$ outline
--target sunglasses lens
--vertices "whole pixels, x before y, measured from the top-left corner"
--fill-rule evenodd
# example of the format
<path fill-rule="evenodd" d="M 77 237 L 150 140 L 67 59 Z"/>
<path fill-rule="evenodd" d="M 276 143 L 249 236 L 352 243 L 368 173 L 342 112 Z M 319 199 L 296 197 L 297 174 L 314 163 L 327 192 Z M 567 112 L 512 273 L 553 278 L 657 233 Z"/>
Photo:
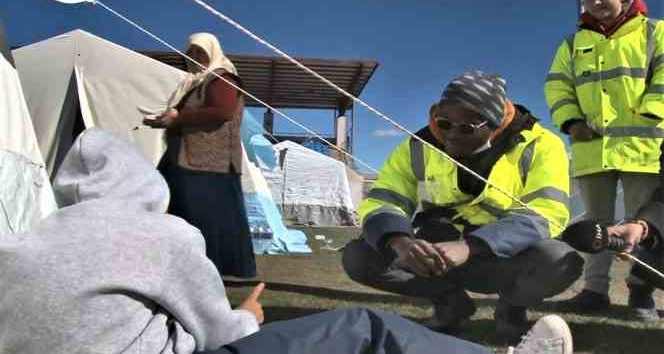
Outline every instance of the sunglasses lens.
<path fill-rule="evenodd" d="M 448 121 L 447 120 L 439 119 L 437 122 L 438 127 L 443 130 L 449 130 L 452 128 L 452 124 Z"/>
<path fill-rule="evenodd" d="M 466 135 L 470 135 L 475 133 L 475 129 L 472 125 L 468 124 L 460 124 L 459 126 L 458 124 L 458 129 L 461 133 Z"/>
<path fill-rule="evenodd" d="M 476 126 L 472 124 L 464 123 L 458 124 L 454 124 L 449 121 L 445 119 L 438 119 L 436 122 L 438 127 L 443 130 L 450 130 L 456 128 L 461 134 L 468 135 L 476 134 L 476 130 L 483 124 Z"/>

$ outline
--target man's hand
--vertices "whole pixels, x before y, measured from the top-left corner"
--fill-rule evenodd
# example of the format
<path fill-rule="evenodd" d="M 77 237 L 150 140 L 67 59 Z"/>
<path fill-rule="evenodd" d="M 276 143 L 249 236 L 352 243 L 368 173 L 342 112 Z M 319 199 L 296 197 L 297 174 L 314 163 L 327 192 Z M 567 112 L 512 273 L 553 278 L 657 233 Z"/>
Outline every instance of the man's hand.
<path fill-rule="evenodd" d="M 463 240 L 457 241 L 445 242 L 437 243 L 433 245 L 435 249 L 440 255 L 448 266 L 449 268 L 456 267 L 460 266 L 464 264 L 468 261 L 470 254 L 470 248 L 467 242 Z"/>
<path fill-rule="evenodd" d="M 622 251 L 626 253 L 631 253 L 637 245 L 643 241 L 642 239 L 644 232 L 644 228 L 642 224 L 636 223 L 627 223 L 608 227 L 607 229 L 608 235 L 619 237 L 625 241 L 625 249 Z"/>
<path fill-rule="evenodd" d="M 448 266 L 438 252 L 434 248 L 432 244 L 424 240 L 418 239 L 413 239 L 406 235 L 402 236 L 395 236 L 390 240 L 388 245 L 397 253 L 397 264 L 405 268 L 410 270 L 416 274 L 424 277 L 428 277 L 434 275 L 438 276 L 444 274 L 447 270 Z"/>
<path fill-rule="evenodd" d="M 178 119 L 179 115 L 178 109 L 171 108 L 159 115 L 153 119 L 147 118 L 143 119 L 143 124 L 149 126 L 153 128 L 167 128 L 171 126 Z"/>
<path fill-rule="evenodd" d="M 571 125 L 568 129 L 569 134 L 571 138 L 572 142 L 582 142 L 592 140 L 595 136 L 594 132 L 588 125 L 585 121 L 580 121 Z"/>
<path fill-rule="evenodd" d="M 252 292 L 242 304 L 237 308 L 246 310 L 250 312 L 255 316 L 258 323 L 261 324 L 264 322 L 264 314 L 262 306 L 258 300 L 261 294 L 265 288 L 265 283 L 261 283 L 255 287 Z"/>

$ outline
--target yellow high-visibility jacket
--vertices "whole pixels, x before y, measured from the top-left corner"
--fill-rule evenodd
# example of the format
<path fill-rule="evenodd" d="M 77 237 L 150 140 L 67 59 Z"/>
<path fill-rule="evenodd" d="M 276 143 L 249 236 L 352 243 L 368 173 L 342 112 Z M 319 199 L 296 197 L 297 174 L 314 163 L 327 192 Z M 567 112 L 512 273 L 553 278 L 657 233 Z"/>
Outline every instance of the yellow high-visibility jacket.
<path fill-rule="evenodd" d="M 584 120 L 600 137 L 587 142 L 576 142 L 572 143 L 573 169 L 575 177 L 610 170 L 616 170 L 628 172 L 657 173 L 659 169 L 658 160 L 661 142 L 664 137 L 664 23 L 640 15 L 628 21 L 616 32 L 608 37 L 592 30 L 582 29 L 562 43 L 558 49 L 545 84 L 545 92 L 553 123 L 564 131 L 573 120 Z"/>
<path fill-rule="evenodd" d="M 569 220 L 569 180 L 568 161 L 563 142 L 553 133 L 534 122 L 530 130 L 522 130 L 520 141 L 497 159 L 488 176 L 488 181 L 526 203 L 532 210 L 526 209 L 494 188 L 486 186 L 478 197 L 466 194 L 459 189 L 458 166 L 431 148 L 412 138 L 405 141 L 387 159 L 367 198 L 360 204 L 359 211 L 363 227 L 363 236 L 367 242 L 379 251 L 384 251 L 385 236 L 398 233 L 413 235 L 412 218 L 417 211 L 425 211 L 432 208 L 448 208 L 452 212 L 446 221 L 452 224 L 459 232 L 482 239 L 496 255 L 509 257 L 527 248 L 539 240 L 559 235 Z M 424 132 L 431 134 L 425 128 L 418 135 Z"/>

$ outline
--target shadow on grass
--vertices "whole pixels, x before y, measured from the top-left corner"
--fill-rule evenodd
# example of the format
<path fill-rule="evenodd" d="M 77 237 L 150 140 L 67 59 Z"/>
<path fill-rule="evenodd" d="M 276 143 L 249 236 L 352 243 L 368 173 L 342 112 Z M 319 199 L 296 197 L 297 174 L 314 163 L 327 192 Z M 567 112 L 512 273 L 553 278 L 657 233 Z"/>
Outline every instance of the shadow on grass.
<path fill-rule="evenodd" d="M 307 316 L 322 312 L 327 311 L 327 309 L 321 309 L 309 308 L 286 306 L 264 306 L 263 308 L 265 316 L 269 323 L 286 320 Z"/>
<path fill-rule="evenodd" d="M 323 298 L 327 298 L 337 300 L 388 303 L 403 303 L 406 297 L 398 295 L 362 292 L 346 290 L 334 289 L 304 285 L 272 282 L 266 282 L 266 288 L 272 291 L 291 292 L 299 294 L 310 295 Z M 224 281 L 225 287 L 247 287 L 256 286 L 260 281 Z M 413 299 L 414 304 L 426 304 L 427 300 L 423 299 L 408 298 L 410 302 Z"/>
<path fill-rule="evenodd" d="M 575 351 L 585 351 L 594 353 L 609 354 L 621 354 L 636 353 L 640 354 L 653 353 L 662 353 L 662 348 L 664 348 L 664 330 L 655 328 L 638 328 L 608 323 L 569 323 L 574 337 Z"/>
<path fill-rule="evenodd" d="M 328 288 L 304 285 L 272 282 L 266 282 L 266 288 L 272 291 L 289 292 L 337 300 L 363 302 L 370 302 L 390 304 L 402 304 L 407 301 L 409 304 L 426 306 L 430 304 L 429 300 L 422 298 L 408 297 L 395 294 L 373 293 Z M 252 287 L 258 285 L 259 281 L 252 280 L 246 281 L 228 280 L 224 282 L 225 286 L 230 288 L 241 287 Z M 495 306 L 496 300 L 494 299 L 484 298 L 474 299 L 476 306 Z"/>
<path fill-rule="evenodd" d="M 625 321 L 630 321 L 630 307 L 623 305 L 618 305 L 612 304 L 607 310 L 596 313 L 583 313 L 576 310 L 563 301 L 557 301 L 549 300 L 551 301 L 546 301 L 539 305 L 532 308 L 534 309 L 546 312 L 563 314 L 571 314 L 595 317 L 600 318 L 607 318 L 617 319 Z M 660 310 L 658 312 L 660 316 L 664 318 L 664 311 Z"/>

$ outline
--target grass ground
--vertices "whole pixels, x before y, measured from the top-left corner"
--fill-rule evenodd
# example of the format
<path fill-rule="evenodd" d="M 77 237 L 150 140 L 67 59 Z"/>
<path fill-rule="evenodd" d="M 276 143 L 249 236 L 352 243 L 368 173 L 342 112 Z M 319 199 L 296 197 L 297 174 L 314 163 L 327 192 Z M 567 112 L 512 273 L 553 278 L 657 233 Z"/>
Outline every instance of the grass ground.
<path fill-rule="evenodd" d="M 332 246 L 340 246 L 358 235 L 358 228 L 305 228 L 304 232 L 308 234 L 313 253 L 306 255 L 272 256 L 257 256 L 258 275 L 255 281 L 225 279 L 231 301 L 237 305 L 258 281 L 267 282 L 267 289 L 261 298 L 268 322 L 294 318 L 331 309 L 361 306 L 400 314 L 415 321 L 422 321 L 432 314 L 430 305 L 425 301 L 377 291 L 352 282 L 341 269 L 339 252 L 321 249 L 324 243 L 314 239 L 314 235 L 321 234 L 332 240 Z M 623 263 L 613 268 L 614 282 L 611 287 L 611 296 L 613 303 L 610 313 L 599 316 L 588 316 L 572 314 L 561 314 L 569 323 L 574 335 L 576 353 L 621 354 L 664 354 L 664 326 L 646 326 L 626 320 L 626 290 L 623 279 L 629 268 Z M 497 352 L 503 353 L 503 344 L 494 336 L 492 315 L 496 297 L 473 294 L 479 309 L 472 319 L 472 325 L 462 338 L 491 347 Z M 547 301 L 541 306 L 529 311 L 529 318 L 533 321 L 546 314 L 555 312 L 553 305 L 556 301 L 572 296 L 582 288 L 582 283 L 576 283 L 567 292 Z M 664 294 L 656 292 L 658 308 L 664 308 Z"/>

